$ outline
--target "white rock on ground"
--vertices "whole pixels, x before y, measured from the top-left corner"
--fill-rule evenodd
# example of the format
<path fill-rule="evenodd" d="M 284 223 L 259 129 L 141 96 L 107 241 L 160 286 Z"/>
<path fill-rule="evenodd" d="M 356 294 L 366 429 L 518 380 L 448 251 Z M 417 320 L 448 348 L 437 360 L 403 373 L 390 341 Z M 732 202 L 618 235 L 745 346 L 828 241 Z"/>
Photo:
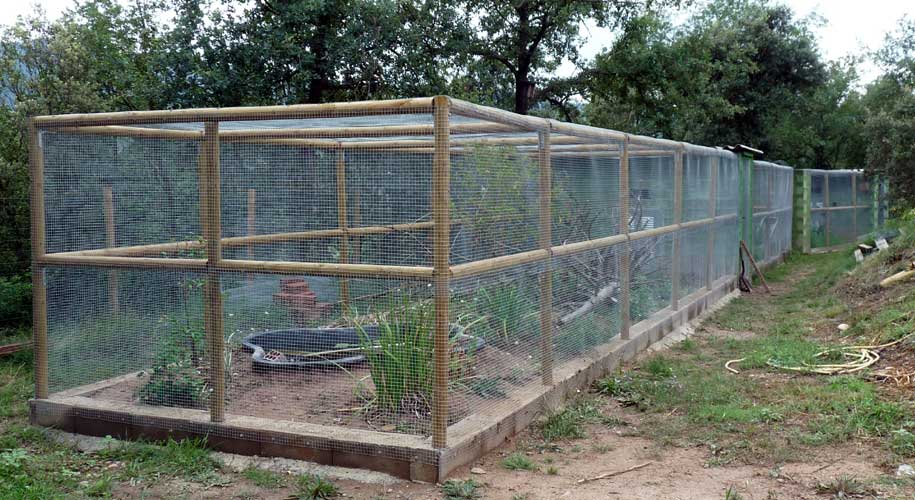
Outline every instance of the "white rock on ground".
<path fill-rule="evenodd" d="M 838 329 L 841 331 L 845 331 L 849 329 L 850 327 L 851 326 L 845 323 L 842 323 L 838 325 Z"/>
<path fill-rule="evenodd" d="M 896 477 L 911 477 L 915 476 L 915 468 L 908 464 L 900 464 L 896 471 Z"/>

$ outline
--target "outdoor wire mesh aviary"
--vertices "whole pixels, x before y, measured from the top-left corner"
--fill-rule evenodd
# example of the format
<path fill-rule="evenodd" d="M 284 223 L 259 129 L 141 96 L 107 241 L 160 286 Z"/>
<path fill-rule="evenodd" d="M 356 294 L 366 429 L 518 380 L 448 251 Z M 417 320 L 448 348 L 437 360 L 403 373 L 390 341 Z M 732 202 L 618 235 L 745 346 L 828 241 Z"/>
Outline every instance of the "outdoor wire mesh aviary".
<path fill-rule="evenodd" d="M 883 226 L 888 213 L 887 181 L 866 177 L 862 171 L 850 170 L 819 170 L 807 169 L 795 171 L 794 239 L 796 250 L 804 252 L 829 251 L 853 242 Z"/>
<path fill-rule="evenodd" d="M 443 97 L 374 102 L 49 116 L 31 120 L 36 382 L 32 421 L 87 434 L 153 438 L 206 435 L 211 446 L 241 453 L 281 456 L 376 469 L 415 479 L 437 480 L 518 432 L 539 414 L 733 291 L 740 239 L 746 240 L 759 261 L 773 262 L 791 248 L 792 170 L 721 150 L 509 113 Z"/>

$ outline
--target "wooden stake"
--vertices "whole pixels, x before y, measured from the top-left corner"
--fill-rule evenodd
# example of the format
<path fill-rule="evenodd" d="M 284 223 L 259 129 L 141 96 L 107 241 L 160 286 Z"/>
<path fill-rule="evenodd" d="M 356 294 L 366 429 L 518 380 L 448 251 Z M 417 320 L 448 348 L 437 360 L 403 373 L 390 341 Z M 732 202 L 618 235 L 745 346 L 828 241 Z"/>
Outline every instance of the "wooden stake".
<path fill-rule="evenodd" d="M 630 143 L 629 136 L 626 135 L 622 144 L 619 167 L 619 198 L 620 220 L 620 232 L 628 237 L 621 245 L 621 249 L 619 257 L 620 309 L 620 336 L 622 340 L 628 340 L 630 336 L 630 290 L 631 286 L 630 277 L 630 252 L 631 242 L 628 238 L 630 230 L 629 212 L 630 206 L 629 167 L 629 153 Z"/>
<path fill-rule="evenodd" d="M 675 311 L 679 308 L 680 284 L 681 239 L 684 235 L 684 231 L 678 231 L 674 234 L 673 245 L 673 252 L 671 270 L 672 285 L 671 296 L 671 309 Z M 680 224 L 682 220 L 682 197 L 683 175 L 683 151 L 679 148 L 674 157 L 674 185 L 673 216 L 674 224 Z"/>
<path fill-rule="evenodd" d="M 247 236 L 252 237 L 256 235 L 256 189 L 250 188 L 247 192 Z M 254 243 L 248 243 L 246 250 L 248 260 L 254 260 L 255 254 Z M 247 280 L 250 285 L 254 280 L 254 274 L 248 273 Z"/>
<path fill-rule="evenodd" d="M 444 448 L 447 444 L 449 358 L 449 308 L 450 294 L 449 287 L 450 265 L 449 257 L 450 235 L 450 196 L 449 192 L 450 172 L 449 142 L 450 106 L 450 98 L 443 96 L 438 96 L 433 99 L 433 116 L 435 151 L 433 161 L 433 182 L 432 205 L 434 223 L 433 234 L 433 266 L 435 302 L 434 361 L 434 401 L 433 406 L 432 445 L 436 448 Z"/>
<path fill-rule="evenodd" d="M 552 331 L 553 327 L 552 312 L 552 279 L 551 258 L 548 253 L 552 245 L 551 228 L 552 224 L 551 209 L 551 161 L 550 156 L 551 140 L 550 131 L 546 130 L 538 133 L 539 145 L 540 189 L 540 248 L 548 252 L 540 278 L 540 309 L 541 331 L 541 361 L 542 381 L 544 385 L 553 385 L 553 377 Z"/>
<path fill-rule="evenodd" d="M 45 283 L 46 271 L 40 261 L 46 253 L 43 153 L 40 134 L 34 119 L 30 119 L 28 124 L 29 138 L 29 157 L 31 180 L 31 242 L 32 264 L 33 322 L 34 367 L 35 377 L 35 398 L 40 399 L 48 398 L 49 393 L 48 337 L 47 322 L 47 297 Z"/>
<path fill-rule="evenodd" d="M 742 239 L 740 242 L 740 247 L 750 262 L 755 272 L 760 279 L 760 281 L 764 288 L 767 293 L 770 293 L 771 291 L 766 281 L 755 260 L 744 241 Z"/>
<path fill-rule="evenodd" d="M 709 217 L 714 218 L 717 212 L 717 189 L 719 160 L 719 156 L 712 156 L 710 164 L 710 180 L 708 210 Z M 715 245 L 715 238 L 716 228 L 714 224 L 708 225 L 708 239 L 706 257 L 706 289 L 711 291 L 714 280 L 713 274 L 714 268 L 713 264 Z"/>
<path fill-rule="evenodd" d="M 339 261 L 342 264 L 348 264 L 348 250 L 347 219 L 346 184 L 345 163 L 345 153 L 342 148 L 338 148 L 337 153 L 336 176 L 338 223 L 342 233 L 340 238 Z M 349 306 L 349 295 L 348 282 L 346 278 L 340 278 L 340 302 L 343 310 L 346 311 Z"/>
<path fill-rule="evenodd" d="M 205 196 L 201 201 L 202 211 L 201 227 L 206 241 L 207 270 L 204 288 L 204 317 L 209 363 L 209 383 L 212 390 L 210 397 L 210 417 L 212 422 L 223 422 L 225 418 L 225 346 L 223 328 L 223 310 L 219 271 L 218 266 L 221 260 L 221 218 L 218 122 L 209 121 L 205 123 L 205 130 L 201 154 L 201 164 L 199 181 L 201 193 Z"/>
<path fill-rule="evenodd" d="M 106 247 L 111 248 L 116 247 L 116 239 L 113 198 L 113 190 L 109 184 L 104 187 L 104 213 L 106 229 Z M 113 313 L 116 317 L 119 312 L 119 297 L 118 272 L 115 268 L 108 271 L 109 304 Z"/>

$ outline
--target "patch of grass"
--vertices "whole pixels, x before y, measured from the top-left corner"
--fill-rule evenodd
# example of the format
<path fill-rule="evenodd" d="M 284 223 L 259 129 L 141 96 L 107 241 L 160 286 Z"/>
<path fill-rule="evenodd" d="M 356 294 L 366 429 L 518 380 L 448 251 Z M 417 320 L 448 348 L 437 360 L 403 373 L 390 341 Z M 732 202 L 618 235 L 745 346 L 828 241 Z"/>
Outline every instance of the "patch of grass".
<path fill-rule="evenodd" d="M 796 460 L 805 447 L 841 443 L 863 436 L 887 438 L 888 445 L 898 456 L 915 456 L 915 441 L 906 422 L 911 411 L 908 403 L 891 400 L 877 390 L 875 385 L 857 376 L 826 377 L 789 375 L 767 364 L 798 365 L 809 363 L 832 342 L 819 339 L 814 333 L 835 329 L 836 320 L 823 319 L 832 314 L 848 315 L 843 302 L 830 291 L 854 264 L 846 254 L 790 257 L 787 265 L 777 268 L 788 289 L 774 296 L 742 296 L 715 313 L 709 321 L 726 330 L 755 332 L 752 337 L 733 337 L 707 342 L 695 341 L 684 349 L 675 349 L 646 358 L 632 369 L 595 382 L 594 391 L 645 413 L 639 432 L 663 445 L 704 445 L 712 453 L 709 464 L 724 464 L 739 460 L 748 462 Z M 882 317 L 882 321 L 908 325 L 910 318 L 901 310 Z M 739 376 L 722 369 L 725 361 L 745 358 L 733 366 L 742 372 Z"/>
<path fill-rule="evenodd" d="M 482 494 L 479 490 L 483 487 L 481 484 L 472 479 L 460 480 L 451 479 L 442 484 L 441 489 L 444 496 L 445 500 L 474 500 L 483 498 Z"/>
<path fill-rule="evenodd" d="M 549 413 L 540 424 L 541 435 L 545 441 L 550 442 L 559 440 L 578 439 L 586 437 L 585 423 L 602 423 L 609 426 L 619 424 L 619 419 L 602 414 L 598 401 L 586 398 L 582 398 L 555 411 Z"/>
<path fill-rule="evenodd" d="M 299 500 L 324 500 L 334 498 L 338 496 L 340 492 L 336 485 L 320 476 L 312 474 L 302 474 L 296 478 L 295 485 L 295 492 L 294 496 Z"/>
<path fill-rule="evenodd" d="M 732 486 L 729 486 L 725 492 L 724 496 L 724 500 L 743 500 L 744 497 Z"/>
<path fill-rule="evenodd" d="M 124 474 L 131 479 L 147 477 L 170 476 L 200 481 L 205 480 L 220 469 L 222 465 L 205 447 L 206 442 L 202 439 L 190 439 L 178 441 L 170 439 L 162 444 L 123 441 L 115 443 L 95 454 L 100 458 L 125 462 Z"/>
<path fill-rule="evenodd" d="M 846 498 L 864 495 L 869 493 L 869 489 L 862 483 L 855 478 L 851 476 L 844 475 L 836 478 L 827 483 L 819 483 L 816 487 L 817 493 L 831 495 L 835 498 Z"/>
<path fill-rule="evenodd" d="M 902 428 L 892 432 L 892 437 L 890 441 L 890 447 L 894 454 L 903 457 L 910 457 L 915 456 L 915 434 L 906 429 Z"/>
<path fill-rule="evenodd" d="M 262 488 L 271 489 L 276 489 L 284 487 L 286 484 L 286 478 L 282 475 L 275 472 L 251 466 L 242 471 L 242 476 L 257 486 Z"/>
<path fill-rule="evenodd" d="M 559 470 L 556 466 L 552 465 L 551 465 L 547 468 L 546 473 L 549 475 L 558 475 L 559 471 Z"/>
<path fill-rule="evenodd" d="M 514 453 L 503 459 L 502 464 L 503 467 L 509 470 L 520 470 L 531 471 L 536 470 L 537 466 L 530 458 L 521 453 Z"/>

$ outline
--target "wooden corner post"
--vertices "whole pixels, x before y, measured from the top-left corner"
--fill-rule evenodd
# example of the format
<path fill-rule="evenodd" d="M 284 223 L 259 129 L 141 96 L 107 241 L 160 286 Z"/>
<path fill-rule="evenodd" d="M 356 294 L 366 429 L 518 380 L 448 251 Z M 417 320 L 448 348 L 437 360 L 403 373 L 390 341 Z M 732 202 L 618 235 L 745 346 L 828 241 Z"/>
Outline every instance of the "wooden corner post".
<path fill-rule="evenodd" d="M 716 234 L 716 223 L 708 225 L 706 260 L 706 289 L 711 291 L 713 286 L 714 278 L 713 274 L 714 270 L 715 240 Z M 714 219 L 717 214 L 717 192 L 719 161 L 719 156 L 713 156 L 710 161 L 709 197 L 708 204 L 708 217 Z"/>
<path fill-rule="evenodd" d="M 541 331 L 541 361 L 542 381 L 544 385 L 553 385 L 553 367 L 552 334 L 553 325 L 552 314 L 552 268 L 551 255 L 548 255 L 543 265 L 543 269 L 540 275 L 540 309 Z M 538 132 L 538 144 L 540 175 L 540 248 L 549 251 L 552 245 L 552 213 L 551 188 L 552 180 L 550 150 L 551 138 L 549 129 Z"/>
<path fill-rule="evenodd" d="M 619 191 L 620 233 L 626 235 L 626 240 L 620 244 L 621 248 L 619 254 L 620 312 L 620 338 L 627 341 L 630 336 L 631 319 L 630 314 L 630 249 L 631 243 L 629 239 L 630 223 L 629 150 L 630 136 L 626 135 L 621 147 L 619 167 Z"/>
<path fill-rule="evenodd" d="M 336 170 L 336 188 L 337 200 L 338 222 L 341 232 L 339 254 L 339 263 L 346 264 L 349 262 L 348 255 L 347 214 L 346 186 L 345 165 L 345 152 L 341 144 L 337 149 Z M 349 306 L 349 295 L 348 280 L 342 277 L 339 284 L 340 302 L 343 311 L 347 310 Z"/>
<path fill-rule="evenodd" d="M 450 132 L 450 99 L 445 96 L 436 96 L 433 100 L 434 141 L 432 206 L 434 226 L 433 233 L 433 270 L 435 311 L 434 334 L 434 394 L 432 436 L 432 445 L 436 448 L 444 448 L 447 443 L 449 356 L 449 309 L 450 293 L 449 289 L 450 269 L 449 255 L 450 237 L 450 196 L 449 192 L 450 172 L 449 140 Z"/>
<path fill-rule="evenodd" d="M 110 184 L 104 187 L 104 214 L 106 230 L 106 248 L 112 248 L 116 247 L 116 235 L 114 213 L 113 189 Z M 119 295 L 118 270 L 112 268 L 108 273 L 109 303 L 112 313 L 116 316 L 119 312 Z"/>
<path fill-rule="evenodd" d="M 210 378 L 209 382 L 212 389 L 210 397 L 210 416 L 212 422 L 222 422 L 225 418 L 225 345 L 223 329 L 223 308 L 218 265 L 221 259 L 221 187 L 220 180 L 218 122 L 206 121 L 200 157 L 199 180 L 199 189 L 201 196 L 201 227 L 206 244 L 207 269 L 204 290 L 204 318 Z"/>
<path fill-rule="evenodd" d="M 679 308 L 680 282 L 681 240 L 683 236 L 683 230 L 681 229 L 673 233 L 673 250 L 671 266 L 671 279 L 672 283 L 670 308 L 675 311 Z M 674 158 L 674 173 L 673 224 L 678 225 L 682 222 L 682 213 L 683 161 L 684 154 L 682 146 L 677 149 Z"/>
<path fill-rule="evenodd" d="M 49 393 L 48 337 L 47 318 L 47 298 L 45 280 L 45 268 L 38 262 L 46 253 L 43 152 L 40 133 L 33 118 L 28 123 L 29 139 L 29 157 L 31 180 L 30 190 L 31 228 L 32 281 L 33 293 L 33 336 L 35 383 L 35 397 L 39 399 L 47 398 Z"/>

